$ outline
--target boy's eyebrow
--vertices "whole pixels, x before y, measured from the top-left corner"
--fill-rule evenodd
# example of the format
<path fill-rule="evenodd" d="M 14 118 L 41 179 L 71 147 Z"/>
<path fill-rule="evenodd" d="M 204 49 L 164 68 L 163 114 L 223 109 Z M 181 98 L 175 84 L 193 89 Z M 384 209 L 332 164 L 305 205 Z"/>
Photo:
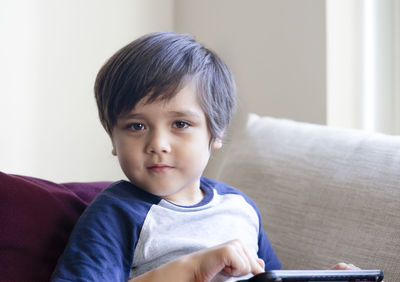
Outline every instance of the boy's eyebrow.
<path fill-rule="evenodd" d="M 197 112 L 189 110 L 186 110 L 182 111 L 171 111 L 167 113 L 171 116 L 182 117 L 191 117 L 199 119 L 201 119 L 201 115 Z"/>
<path fill-rule="evenodd" d="M 182 111 L 170 111 L 167 113 L 169 116 L 176 117 L 189 117 L 194 118 L 201 119 L 201 115 L 198 112 L 189 110 L 184 110 Z M 123 118 L 128 119 L 133 119 L 137 118 L 138 119 L 147 117 L 145 113 L 129 113 L 125 115 L 124 114 Z"/>
<path fill-rule="evenodd" d="M 123 114 L 122 118 L 127 119 L 133 119 L 138 118 L 136 119 L 143 118 L 146 116 L 140 113 L 129 113 L 124 115 Z"/>

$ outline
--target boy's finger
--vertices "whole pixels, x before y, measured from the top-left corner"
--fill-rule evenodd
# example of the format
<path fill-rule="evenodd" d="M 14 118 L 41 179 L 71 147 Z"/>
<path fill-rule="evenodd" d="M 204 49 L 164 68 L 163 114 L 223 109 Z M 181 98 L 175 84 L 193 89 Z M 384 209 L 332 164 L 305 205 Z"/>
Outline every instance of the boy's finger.
<path fill-rule="evenodd" d="M 255 256 L 252 256 L 248 251 L 246 248 L 242 247 L 243 251 L 245 254 L 247 258 L 250 265 L 250 272 L 254 274 L 256 274 L 260 273 L 264 271 L 264 261 Z"/>
<path fill-rule="evenodd" d="M 256 258 L 255 260 L 251 260 L 252 264 L 252 268 L 251 270 L 252 274 L 258 274 L 264 272 L 264 263 L 262 259 Z"/>
<path fill-rule="evenodd" d="M 337 264 L 330 268 L 333 270 L 360 270 L 360 268 L 352 264 L 348 264 L 343 262 Z"/>
<path fill-rule="evenodd" d="M 257 262 L 258 262 L 262 270 L 263 273 L 265 270 L 265 263 L 261 258 L 257 258 Z"/>
<path fill-rule="evenodd" d="M 249 260 L 247 253 L 239 241 L 235 241 L 234 243 L 233 241 L 233 251 L 234 255 L 231 259 L 233 264 L 232 263 L 230 270 L 230 275 L 235 276 L 240 276 L 246 274 L 250 272 L 252 267 L 251 263 Z"/>

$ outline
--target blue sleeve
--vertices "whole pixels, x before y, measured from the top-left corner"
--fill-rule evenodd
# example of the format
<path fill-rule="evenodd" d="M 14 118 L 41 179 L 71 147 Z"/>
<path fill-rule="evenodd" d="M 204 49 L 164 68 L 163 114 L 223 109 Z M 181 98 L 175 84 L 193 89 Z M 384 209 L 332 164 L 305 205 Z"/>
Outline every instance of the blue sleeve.
<path fill-rule="evenodd" d="M 273 270 L 277 270 L 281 269 L 282 265 L 274 251 L 272 246 L 264 231 L 262 227 L 260 226 L 258 241 L 259 250 L 258 251 L 258 257 L 264 260 L 265 264 L 265 271 Z"/>
<path fill-rule="evenodd" d="M 53 274 L 51 281 L 127 281 L 133 262 L 134 250 L 145 218 L 152 204 L 139 199 L 130 191 L 134 187 L 129 183 L 124 182 L 116 186 L 111 186 L 102 192 L 85 211 L 78 221 L 70 237 L 69 241 L 63 254 L 60 258 L 57 266 Z"/>

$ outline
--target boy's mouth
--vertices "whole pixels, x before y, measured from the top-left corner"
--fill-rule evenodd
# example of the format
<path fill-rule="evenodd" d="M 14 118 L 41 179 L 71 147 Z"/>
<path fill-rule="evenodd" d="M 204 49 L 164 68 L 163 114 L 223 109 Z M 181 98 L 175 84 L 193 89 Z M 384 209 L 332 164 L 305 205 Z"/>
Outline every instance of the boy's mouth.
<path fill-rule="evenodd" d="M 166 172 L 170 170 L 171 169 L 173 169 L 173 167 L 165 164 L 154 164 L 147 167 L 147 169 L 148 169 L 152 172 Z"/>

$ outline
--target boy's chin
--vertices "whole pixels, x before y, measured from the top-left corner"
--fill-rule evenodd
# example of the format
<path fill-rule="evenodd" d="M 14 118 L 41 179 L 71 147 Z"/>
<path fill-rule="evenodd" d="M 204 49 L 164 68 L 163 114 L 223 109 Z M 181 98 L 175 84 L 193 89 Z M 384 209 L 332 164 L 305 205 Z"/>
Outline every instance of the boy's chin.
<path fill-rule="evenodd" d="M 153 185 L 149 185 L 138 183 L 130 180 L 131 183 L 140 189 L 148 193 L 161 198 L 167 198 L 172 196 L 180 189 L 177 189 L 165 187 L 166 186 L 161 184 L 159 185 L 154 185 L 156 187 L 153 187 Z M 159 188 L 159 187 L 164 187 L 164 190 L 163 188 L 161 192 Z"/>

